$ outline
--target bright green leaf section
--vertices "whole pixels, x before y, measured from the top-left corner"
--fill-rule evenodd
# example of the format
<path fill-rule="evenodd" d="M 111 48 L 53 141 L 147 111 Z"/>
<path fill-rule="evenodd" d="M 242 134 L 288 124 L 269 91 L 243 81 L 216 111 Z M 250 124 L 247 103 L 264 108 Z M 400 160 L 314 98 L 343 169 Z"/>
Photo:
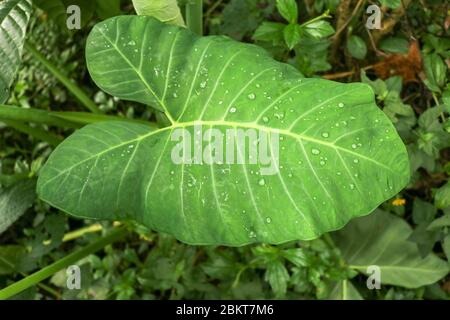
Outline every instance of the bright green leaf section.
<path fill-rule="evenodd" d="M 99 219 L 134 219 L 155 230 L 167 232 L 188 243 L 241 245 L 254 242 L 280 243 L 296 239 L 313 239 L 323 233 L 340 228 L 354 217 L 365 215 L 403 188 L 409 179 L 409 166 L 406 150 L 390 121 L 375 104 L 372 90 L 365 84 L 344 84 L 318 79 L 306 79 L 292 66 L 274 61 L 262 48 L 217 36 L 199 37 L 183 28 L 163 24 L 151 17 L 122 16 L 109 19 L 94 28 L 87 41 L 87 62 L 90 73 L 97 85 L 105 91 L 122 99 L 145 103 L 165 112 L 172 125 L 155 131 L 144 125 L 116 122 L 99 123 L 87 126 L 70 137 L 56 149 L 41 172 L 38 184 L 38 191 L 42 199 L 75 216 Z M 279 170 L 272 175 L 261 176 L 259 164 L 180 164 L 174 164 L 170 156 L 178 141 L 171 141 L 171 133 L 183 128 L 194 137 L 194 125 L 201 125 L 203 133 L 210 128 L 232 131 L 253 129 L 271 136 L 279 135 Z M 274 149 L 268 155 L 274 160 Z"/>
<path fill-rule="evenodd" d="M 35 198 L 35 187 L 36 185 L 35 180 L 24 180 L 7 189 L 0 190 L 0 234 L 3 232 L 11 225 L 21 216 L 25 213 L 26 209 L 28 209 L 32 204 Z"/>
<path fill-rule="evenodd" d="M 291 24 L 295 24 L 297 21 L 298 13 L 298 9 L 297 4 L 295 0 L 277 0 L 276 3 L 277 9 L 283 17 L 284 18 Z"/>
<path fill-rule="evenodd" d="M 362 297 L 358 291 L 349 280 L 342 280 L 337 283 L 330 294 L 329 299 L 334 300 L 363 300 L 363 298 Z"/>
<path fill-rule="evenodd" d="M 373 265 L 379 266 L 381 273 L 381 285 L 396 285 L 411 288 L 415 288 L 434 283 L 447 275 L 449 271 L 447 263 L 433 254 L 423 258 L 420 253 L 416 244 L 408 240 L 413 230 L 403 219 L 379 210 L 368 216 L 356 219 L 347 226 L 335 234 L 336 243 L 340 249 L 346 262 L 350 267 L 363 273 L 367 273 L 367 267 Z"/>
<path fill-rule="evenodd" d="M 145 15 L 154 17 L 164 22 L 171 23 L 177 25 L 184 26 L 185 24 L 176 0 L 133 0 L 133 5 L 136 11 L 140 15 Z"/>
<path fill-rule="evenodd" d="M 31 2 L 30 0 L 5 0 L 0 2 L 0 88 L 0 104 L 5 102 L 9 96 L 9 90 L 14 80 L 20 64 L 26 30 L 32 9 Z"/>

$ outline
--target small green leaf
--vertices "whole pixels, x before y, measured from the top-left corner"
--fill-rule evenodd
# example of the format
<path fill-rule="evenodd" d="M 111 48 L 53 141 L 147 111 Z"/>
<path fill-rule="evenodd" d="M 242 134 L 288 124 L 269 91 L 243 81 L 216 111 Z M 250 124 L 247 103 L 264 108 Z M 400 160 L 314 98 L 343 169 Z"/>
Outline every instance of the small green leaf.
<path fill-rule="evenodd" d="M 35 180 L 24 180 L 17 183 L 13 186 L 6 189 L 0 190 L 0 234 L 12 225 L 16 220 L 22 216 L 25 212 L 33 203 L 36 196 L 35 189 L 36 184 Z"/>
<path fill-rule="evenodd" d="M 445 84 L 447 68 L 441 57 L 437 54 L 433 53 L 425 56 L 424 61 L 424 67 L 427 79 L 424 82 L 430 90 L 436 92 L 440 92 L 441 89 Z"/>
<path fill-rule="evenodd" d="M 409 43 L 407 39 L 396 37 L 390 37 L 383 39 L 380 43 L 380 49 L 386 52 L 390 53 L 394 53 L 407 54 L 409 50 Z"/>
<path fill-rule="evenodd" d="M 360 60 L 364 59 L 367 53 L 367 47 L 363 39 L 358 36 L 354 35 L 353 35 L 349 37 L 347 44 L 347 48 L 351 55 L 355 58 Z"/>
<path fill-rule="evenodd" d="M 283 17 L 284 18 L 291 24 L 295 24 L 297 22 L 298 14 L 298 9 L 297 4 L 295 0 L 277 0 L 276 5 L 278 10 Z"/>
<path fill-rule="evenodd" d="M 391 9 L 395 9 L 399 8 L 402 4 L 401 0 L 380 0 L 380 2 L 382 5 L 387 7 Z"/>
<path fill-rule="evenodd" d="M 291 51 L 294 47 L 296 45 L 299 43 L 301 36 L 301 29 L 299 25 L 295 24 L 289 24 L 284 28 L 283 33 L 284 39 L 287 46 Z"/>
<path fill-rule="evenodd" d="M 449 271 L 448 263 L 431 253 L 423 259 L 416 244 L 408 240 L 412 233 L 411 227 L 402 219 L 378 209 L 376 212 L 365 217 L 355 219 L 344 228 L 334 234 L 336 243 L 349 267 L 363 273 L 367 273 L 367 268 L 372 265 L 379 266 L 381 273 L 381 285 L 391 284 L 408 288 L 415 288 L 434 283 L 447 275 Z"/>
<path fill-rule="evenodd" d="M 281 297 L 285 295 L 287 288 L 287 283 L 289 280 L 289 275 L 283 263 L 278 260 L 275 260 L 268 263 L 266 271 L 264 277 L 266 281 L 268 281 L 276 297 Z"/>
<path fill-rule="evenodd" d="M 450 206 L 450 182 L 447 182 L 446 184 L 441 187 L 436 191 L 435 198 L 435 206 L 440 209 L 444 209 Z"/>
<path fill-rule="evenodd" d="M 443 216 L 436 219 L 427 227 L 427 230 L 431 230 L 430 231 L 438 229 L 444 227 L 450 227 L 450 213 L 449 215 L 448 213 Z"/>
<path fill-rule="evenodd" d="M 0 44 L 0 100 L 0 104 L 4 103 L 9 98 L 9 90 L 14 80 L 20 64 L 27 27 L 32 9 L 31 0 L 5 0 L 0 2 Z"/>
<path fill-rule="evenodd" d="M 312 22 L 307 24 L 302 27 L 305 31 L 306 34 L 315 39 L 320 39 L 331 35 L 335 32 L 333 28 L 329 22 L 323 20 L 319 20 L 319 21 Z"/>
<path fill-rule="evenodd" d="M 292 248 L 294 249 L 290 249 L 282 250 L 281 252 L 282 256 L 288 260 L 292 263 L 299 267 L 304 267 L 308 265 L 309 263 L 307 256 L 305 254 L 304 250 L 300 248 Z"/>
<path fill-rule="evenodd" d="M 283 42 L 284 37 L 283 32 L 286 26 L 285 24 L 273 22 L 263 22 L 256 30 L 253 36 L 254 39 L 258 41 L 269 41 L 273 43 L 274 45 L 278 45 Z"/>

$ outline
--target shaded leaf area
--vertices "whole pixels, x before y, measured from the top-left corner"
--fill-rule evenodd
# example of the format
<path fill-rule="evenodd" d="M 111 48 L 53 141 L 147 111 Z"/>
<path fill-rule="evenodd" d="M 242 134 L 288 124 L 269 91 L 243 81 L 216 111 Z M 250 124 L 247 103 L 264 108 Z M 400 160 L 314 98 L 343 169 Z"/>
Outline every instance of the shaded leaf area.
<path fill-rule="evenodd" d="M 354 217 L 367 214 L 382 202 L 396 194 L 409 180 L 409 166 L 406 151 L 390 121 L 375 104 L 372 90 L 365 84 L 343 84 L 317 79 L 304 79 L 294 67 L 272 60 L 264 50 L 252 45 L 238 43 L 223 37 L 198 37 L 183 28 L 165 25 L 150 17 L 123 16 L 110 19 L 97 25 L 88 38 L 87 55 L 88 68 L 96 84 L 105 91 L 117 97 L 150 105 L 164 112 L 171 122 L 170 126 L 153 131 L 146 126 L 121 123 L 103 123 L 87 126 L 70 137 L 52 154 L 39 176 L 38 191 L 42 199 L 75 216 L 102 219 L 135 219 L 153 229 L 167 232 L 188 243 L 240 245 L 255 242 L 279 243 L 297 239 L 312 239 L 327 231 L 338 229 Z M 280 165 L 275 174 L 261 175 L 262 164 L 245 163 L 240 165 L 220 163 L 175 164 L 171 156 L 178 143 L 170 135 L 181 128 L 193 138 L 199 125 L 203 131 L 212 128 L 222 131 L 253 130 L 271 137 L 279 135 L 279 155 L 269 147 L 268 157 Z M 380 184 L 375 189 L 373 180 Z"/>
<path fill-rule="evenodd" d="M 35 191 L 36 183 L 35 179 L 27 179 L 29 180 L 24 180 L 17 183 L 11 187 L 4 189 L 0 189 L 0 234 L 6 230 L 11 225 L 24 214 L 27 209 L 33 205 L 36 195 Z"/>
<path fill-rule="evenodd" d="M 410 288 L 415 288 L 434 283 L 447 275 L 449 271 L 448 263 L 432 253 L 423 258 L 416 244 L 408 239 L 412 233 L 412 228 L 402 219 L 378 209 L 374 214 L 354 220 L 347 226 L 333 234 L 337 245 L 340 249 L 344 259 L 350 268 L 366 273 L 369 266 L 376 266 L 380 268 L 382 285 L 390 284 Z"/>

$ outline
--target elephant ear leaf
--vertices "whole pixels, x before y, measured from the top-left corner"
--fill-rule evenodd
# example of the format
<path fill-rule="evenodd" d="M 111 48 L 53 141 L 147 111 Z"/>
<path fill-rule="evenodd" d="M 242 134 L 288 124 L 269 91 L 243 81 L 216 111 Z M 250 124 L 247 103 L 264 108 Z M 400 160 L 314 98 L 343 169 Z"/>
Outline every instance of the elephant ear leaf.
<path fill-rule="evenodd" d="M 409 181 L 409 165 L 406 149 L 390 121 L 375 104 L 372 90 L 365 84 L 343 84 L 317 79 L 306 79 L 292 66 L 274 61 L 264 50 L 254 45 L 239 43 L 225 37 L 216 36 L 200 37 L 183 28 L 164 24 L 151 17 L 122 16 L 109 19 L 97 25 L 89 35 L 86 52 L 89 71 L 97 86 L 116 97 L 149 105 L 165 113 L 170 122 L 169 126 L 154 130 L 142 125 L 116 122 L 106 122 L 89 125 L 72 135 L 55 150 L 42 170 L 38 181 L 38 191 L 42 199 L 74 216 L 98 219 L 134 219 L 155 230 L 166 232 L 187 243 L 241 245 L 254 242 L 279 243 L 297 239 L 313 239 L 326 232 L 340 228 L 354 217 L 368 214 L 382 202 L 396 194 Z M 240 154 L 235 141 L 230 142 L 231 150 L 247 160 L 236 163 L 215 158 L 207 160 L 209 143 L 200 139 L 211 138 L 213 131 L 217 140 L 225 139 L 225 134 L 239 132 L 250 135 L 254 132 L 276 143 L 267 150 L 266 161 L 253 161 L 247 156 L 252 144 Z M 173 154 L 180 144 L 194 146 L 205 151 L 201 162 L 174 161 Z M 178 141 L 173 137 L 182 131 Z M 193 142 L 198 136 L 201 143 Z M 255 146 L 264 145 L 260 140 Z"/>
<path fill-rule="evenodd" d="M 375 275 L 373 267 L 378 268 L 379 281 L 383 285 L 395 285 L 410 288 L 416 288 L 437 282 L 449 273 L 449 267 L 447 262 L 442 260 L 432 253 L 423 258 L 416 243 L 409 240 L 413 230 L 404 220 L 381 210 L 377 210 L 369 216 L 355 219 L 344 228 L 333 235 L 336 243 L 349 267 L 356 270 L 369 275 Z"/>
<path fill-rule="evenodd" d="M 31 0 L 5 0 L 0 2 L 0 65 L 1 69 L 0 76 L 0 104 L 5 102 L 9 96 L 9 90 L 14 80 L 20 64 L 27 27 L 32 9 Z"/>

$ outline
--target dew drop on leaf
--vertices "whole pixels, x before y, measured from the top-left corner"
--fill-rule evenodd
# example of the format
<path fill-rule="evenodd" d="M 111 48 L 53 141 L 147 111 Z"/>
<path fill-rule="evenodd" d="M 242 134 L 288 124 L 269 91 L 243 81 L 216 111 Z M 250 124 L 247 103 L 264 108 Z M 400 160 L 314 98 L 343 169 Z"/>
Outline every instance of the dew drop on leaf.
<path fill-rule="evenodd" d="M 248 97 L 250 100 L 254 100 L 256 97 L 257 96 L 253 93 L 250 93 L 248 96 Z"/>
<path fill-rule="evenodd" d="M 311 150 L 312 154 L 316 155 L 320 154 L 320 150 L 314 148 Z"/>

